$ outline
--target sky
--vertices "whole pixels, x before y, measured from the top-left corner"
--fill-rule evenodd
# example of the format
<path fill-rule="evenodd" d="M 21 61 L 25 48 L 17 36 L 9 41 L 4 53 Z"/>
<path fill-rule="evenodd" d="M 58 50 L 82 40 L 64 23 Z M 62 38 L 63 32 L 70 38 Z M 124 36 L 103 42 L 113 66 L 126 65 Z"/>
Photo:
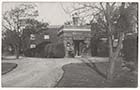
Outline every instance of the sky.
<path fill-rule="evenodd" d="M 71 20 L 70 15 L 65 13 L 63 9 L 61 4 L 59 3 L 48 3 L 50 2 L 45 3 L 41 2 L 43 3 L 34 3 L 37 5 L 37 9 L 39 12 L 39 17 L 38 15 L 37 19 L 42 21 L 47 22 L 51 25 L 62 25 L 67 21 Z M 17 5 L 19 5 L 19 3 L 14 3 L 16 2 L 12 3 L 8 2 L 9 3 L 3 3 L 2 11 L 4 12 L 11 9 L 12 8 L 13 8 Z"/>

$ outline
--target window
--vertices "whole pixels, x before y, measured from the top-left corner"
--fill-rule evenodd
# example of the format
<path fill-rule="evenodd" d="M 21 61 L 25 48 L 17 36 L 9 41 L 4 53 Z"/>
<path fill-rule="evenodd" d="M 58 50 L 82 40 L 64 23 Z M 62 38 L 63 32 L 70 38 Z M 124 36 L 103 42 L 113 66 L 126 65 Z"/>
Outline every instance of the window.
<path fill-rule="evenodd" d="M 44 39 L 49 39 L 49 35 L 44 35 Z"/>
<path fill-rule="evenodd" d="M 113 47 L 117 47 L 118 43 L 118 39 L 115 39 L 113 42 Z"/>
<path fill-rule="evenodd" d="M 35 35 L 33 34 L 30 35 L 30 40 L 35 40 Z"/>
<path fill-rule="evenodd" d="M 36 45 L 35 44 L 31 44 L 30 47 L 31 48 L 36 48 Z"/>

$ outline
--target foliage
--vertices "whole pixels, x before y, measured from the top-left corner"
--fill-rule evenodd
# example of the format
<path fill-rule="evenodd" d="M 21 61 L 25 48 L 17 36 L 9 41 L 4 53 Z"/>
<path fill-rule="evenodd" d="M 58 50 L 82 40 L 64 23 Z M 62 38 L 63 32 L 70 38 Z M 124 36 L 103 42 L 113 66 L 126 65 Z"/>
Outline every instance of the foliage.
<path fill-rule="evenodd" d="M 113 74 L 115 66 L 115 62 L 117 59 L 119 55 L 121 49 L 122 41 L 124 37 L 124 33 L 131 32 L 129 31 L 134 32 L 134 30 L 138 24 L 137 21 L 138 21 L 138 17 L 137 16 L 138 12 L 137 7 L 138 7 L 138 3 L 127 3 L 121 2 L 123 3 L 110 2 L 112 3 L 106 2 L 101 2 L 97 3 L 76 3 L 76 6 L 72 5 L 73 9 L 71 12 L 72 13 L 78 12 L 79 13 L 79 17 L 83 17 L 86 20 L 91 20 L 91 26 L 93 22 L 94 23 L 97 23 L 98 27 L 100 31 L 100 32 L 96 30 L 92 32 L 97 33 L 99 34 L 92 34 L 95 36 L 92 36 L 96 38 L 100 37 L 101 33 L 106 33 L 103 35 L 106 35 L 108 39 L 109 55 L 109 63 L 108 75 L 108 79 L 112 80 L 111 79 L 113 78 Z M 114 39 L 112 37 L 115 36 L 117 37 L 115 39 L 118 39 L 118 44 L 115 50 L 113 50 L 113 43 Z M 94 30 L 93 28 L 92 30 Z"/>
<path fill-rule="evenodd" d="M 28 48 L 28 45 L 31 33 L 32 34 L 38 34 L 38 35 L 43 31 L 45 30 L 43 29 L 47 29 L 48 23 L 42 22 L 35 19 L 27 19 L 25 20 L 26 26 L 23 30 L 23 33 L 21 38 L 22 40 L 22 46 L 23 50 L 24 50 Z"/>
<path fill-rule="evenodd" d="M 123 9 L 121 8 L 125 7 L 125 3 L 124 2 L 120 8 L 120 16 L 117 21 L 117 23 L 115 29 L 116 27 L 116 31 L 128 33 L 129 32 L 135 32 L 133 31 L 133 27 L 136 23 L 137 25 L 137 18 L 138 20 L 137 15 L 137 3 L 130 3 L 128 7 Z"/>
<path fill-rule="evenodd" d="M 18 53 L 25 50 L 26 48 L 27 50 L 27 45 L 30 38 L 30 34 L 41 33 L 42 30 L 47 28 L 48 24 L 49 23 L 42 22 L 35 19 L 38 15 L 38 10 L 37 12 L 35 4 L 20 4 L 20 5 L 14 8 L 9 11 L 6 11 L 3 16 L 3 43 L 6 45 L 11 45 L 16 52 L 14 53 Z"/>
<path fill-rule="evenodd" d="M 5 44 L 9 44 L 9 43 L 14 46 L 16 52 L 15 52 L 17 56 L 17 58 L 19 57 L 19 53 L 21 49 L 22 43 L 23 28 L 25 28 L 26 24 L 24 21 L 25 21 L 25 19 L 38 16 L 38 12 L 39 11 L 35 10 L 35 5 L 31 4 L 20 4 L 20 5 L 14 8 L 9 11 L 6 11 L 3 15 L 2 25 L 3 29 L 2 27 L 3 32 L 2 30 L 3 34 L 1 35 L 3 35 L 3 39 L 5 43 Z"/>
<path fill-rule="evenodd" d="M 44 57 L 45 53 L 45 49 L 44 51 L 46 45 L 47 45 L 51 42 L 43 42 L 39 44 L 35 47 L 37 48 L 26 49 L 24 52 L 24 55 L 27 57 Z"/>
<path fill-rule="evenodd" d="M 38 33 L 38 35 L 41 31 L 42 30 L 47 28 L 48 24 L 49 23 L 42 22 L 35 19 L 26 19 L 25 21 L 26 25 L 25 29 L 24 29 L 26 33 L 27 35 L 27 33 L 31 34 L 32 33 L 33 34 Z"/>
<path fill-rule="evenodd" d="M 35 48 L 30 48 L 32 49 L 28 49 L 24 51 L 24 56 L 29 57 L 35 57 L 35 52 L 36 54 Z"/>
<path fill-rule="evenodd" d="M 106 32 L 101 30 L 100 25 L 99 27 L 98 23 L 91 23 L 91 36 L 92 34 L 91 41 L 91 52 L 92 56 L 96 56 L 107 57 L 108 55 L 108 51 L 109 49 L 107 45 L 109 44 L 107 42 L 103 43 L 105 42 L 99 39 L 103 38 L 107 38 L 107 33 Z"/>
<path fill-rule="evenodd" d="M 133 34 L 135 35 L 129 35 L 124 39 L 123 44 L 123 50 L 122 50 L 124 55 L 124 59 L 125 61 L 129 61 L 136 62 L 137 64 L 138 60 L 138 39 L 137 35 Z M 130 53 L 130 51 L 131 51 L 131 52 Z"/>
<path fill-rule="evenodd" d="M 65 55 L 64 44 L 62 43 L 52 43 L 47 45 L 46 44 L 45 51 L 45 57 L 52 58 L 63 58 Z"/>
<path fill-rule="evenodd" d="M 91 42 L 91 52 L 92 56 L 104 57 L 108 57 L 109 55 L 109 50 L 107 42 L 99 39 L 93 39 Z"/>
<path fill-rule="evenodd" d="M 123 66 L 125 68 L 129 68 L 127 69 L 131 72 L 132 71 L 137 72 L 138 70 L 138 35 L 137 34 L 133 34 L 131 35 L 127 35 L 124 40 L 123 43 L 123 47 L 122 52 L 124 61 Z"/>
<path fill-rule="evenodd" d="M 5 12 L 3 15 L 3 29 L 5 30 L 9 30 L 17 32 L 19 35 L 21 32 L 21 30 L 24 26 L 25 28 L 25 24 L 24 20 L 28 18 L 32 18 L 38 16 L 38 12 L 39 11 L 35 10 L 35 5 L 33 4 L 20 4 L 20 5 L 10 10 Z"/>
<path fill-rule="evenodd" d="M 34 48 L 28 49 L 24 51 L 24 55 L 28 57 L 40 57 L 55 58 L 63 58 L 65 56 L 64 45 L 63 43 L 56 43 L 44 42 L 42 43 L 36 46 L 38 47 Z"/>

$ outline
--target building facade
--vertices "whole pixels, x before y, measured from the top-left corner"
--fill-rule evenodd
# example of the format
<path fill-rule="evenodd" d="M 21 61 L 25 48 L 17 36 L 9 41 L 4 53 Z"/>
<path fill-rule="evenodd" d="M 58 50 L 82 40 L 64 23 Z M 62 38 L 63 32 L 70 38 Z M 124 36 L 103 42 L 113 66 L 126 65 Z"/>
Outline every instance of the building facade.
<path fill-rule="evenodd" d="M 32 35 L 31 33 L 31 39 L 32 39 L 30 44 L 30 48 L 35 48 L 36 45 L 42 42 L 48 41 L 52 43 L 62 43 L 60 44 L 64 45 L 65 57 L 69 57 L 74 56 L 72 57 L 79 56 L 87 54 L 85 55 L 91 55 L 91 51 L 89 50 L 91 50 L 89 46 L 90 46 L 91 38 L 91 29 L 90 25 L 83 25 L 79 24 L 79 17 L 75 14 L 72 19 L 73 19 L 72 24 L 70 24 L 59 26 L 53 25 L 55 26 L 47 26 L 49 27 L 40 34 L 38 35 Z"/>
<path fill-rule="evenodd" d="M 58 41 L 58 38 L 57 33 L 59 29 L 61 26 L 57 25 L 49 25 L 48 28 L 43 29 L 40 33 L 32 34 L 31 33 L 27 43 L 27 49 L 32 48 L 36 48 L 36 46 L 44 42 L 47 42 L 54 43 Z"/>
<path fill-rule="evenodd" d="M 73 52 L 74 54 L 74 56 L 80 56 L 84 54 L 90 55 L 90 49 L 88 49 L 90 44 L 91 36 L 91 31 L 90 26 L 84 25 L 86 26 L 65 26 L 67 25 L 63 26 L 59 29 L 58 34 L 59 42 L 60 42 L 64 43 L 65 49 L 65 57 L 70 57 L 70 52 Z"/>

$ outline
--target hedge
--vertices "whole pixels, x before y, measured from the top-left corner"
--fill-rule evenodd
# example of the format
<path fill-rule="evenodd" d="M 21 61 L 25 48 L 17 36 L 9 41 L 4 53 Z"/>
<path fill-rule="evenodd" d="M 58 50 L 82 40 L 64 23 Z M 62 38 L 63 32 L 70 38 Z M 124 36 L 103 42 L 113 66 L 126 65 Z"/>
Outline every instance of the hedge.
<path fill-rule="evenodd" d="M 62 43 L 51 43 L 53 44 L 49 44 L 45 46 L 45 57 L 50 58 L 63 58 L 65 55 L 64 44 Z"/>
<path fill-rule="evenodd" d="M 39 44 L 35 47 L 37 48 L 31 48 L 24 51 L 24 56 L 31 57 L 44 57 L 44 54 L 45 50 L 44 49 L 46 45 L 50 43 L 51 42 L 43 42 Z"/>
<path fill-rule="evenodd" d="M 91 55 L 94 56 L 104 57 L 108 57 L 109 55 L 109 51 L 108 44 L 102 41 L 103 40 L 96 39 L 92 39 L 91 42 Z"/>
<path fill-rule="evenodd" d="M 122 52 L 123 50 L 124 60 L 127 61 L 132 61 L 137 62 L 138 58 L 138 37 L 136 36 L 130 35 L 132 36 L 126 36 L 128 37 L 124 39 L 123 43 L 123 47 Z"/>

